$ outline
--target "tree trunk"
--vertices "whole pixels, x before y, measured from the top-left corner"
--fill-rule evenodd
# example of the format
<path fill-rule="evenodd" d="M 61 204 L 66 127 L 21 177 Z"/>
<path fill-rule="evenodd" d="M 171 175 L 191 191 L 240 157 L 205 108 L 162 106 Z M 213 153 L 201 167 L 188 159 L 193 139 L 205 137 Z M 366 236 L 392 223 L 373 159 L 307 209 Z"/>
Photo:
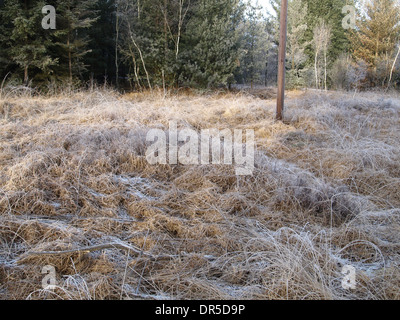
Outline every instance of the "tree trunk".
<path fill-rule="evenodd" d="M 116 86 L 118 89 L 119 85 L 119 74 L 118 55 L 118 50 L 119 32 L 119 16 L 118 3 L 117 1 L 116 8 L 116 31 L 115 50 L 115 58 L 116 76 Z"/>
<path fill-rule="evenodd" d="M 72 85 L 72 78 L 73 80 L 72 71 L 72 60 L 71 43 L 71 21 L 68 20 L 68 31 L 67 38 L 68 56 L 69 74 L 70 85 Z M 71 11 L 71 7 L 68 5 L 67 11 L 69 12 Z"/>
<path fill-rule="evenodd" d="M 183 22 L 189 9 L 190 3 L 190 1 L 186 8 L 185 12 L 183 12 L 184 0 L 180 0 L 179 3 L 179 12 L 178 31 L 176 45 L 176 60 L 177 60 L 179 52 L 179 48 L 182 30 L 183 24 Z"/>
<path fill-rule="evenodd" d="M 316 50 L 315 57 L 314 68 L 315 73 L 316 89 L 320 88 L 319 87 L 318 71 L 318 65 L 317 67 L 318 58 L 318 54 Z"/>
<path fill-rule="evenodd" d="M 324 56 L 324 79 L 325 91 L 327 91 L 327 54 L 325 49 Z"/>
<path fill-rule="evenodd" d="M 396 63 L 400 54 L 400 44 L 398 50 L 398 51 L 394 60 L 391 70 L 389 79 L 387 89 L 389 89 L 392 79 L 394 70 L 395 68 Z"/>
<path fill-rule="evenodd" d="M 139 53 L 140 58 L 143 66 L 144 71 L 145 71 L 148 84 L 150 91 L 152 91 L 152 88 L 148 71 L 147 71 L 145 63 L 142 52 L 134 39 L 131 28 L 130 24 L 128 24 L 128 26 L 130 37 L 134 46 L 135 46 Z"/>
<path fill-rule="evenodd" d="M 26 86 L 28 83 L 29 78 L 28 75 L 29 75 L 28 73 L 29 65 L 26 65 L 24 69 L 24 82 Z"/>
<path fill-rule="evenodd" d="M 138 86 L 141 91 L 142 88 L 139 80 L 138 73 L 139 67 L 137 65 L 135 56 L 133 51 L 130 45 L 129 48 L 133 62 L 134 66 L 134 72 L 136 81 Z"/>
<path fill-rule="evenodd" d="M 164 0 L 164 31 L 163 29 L 164 35 L 164 66 L 166 66 L 167 60 L 168 43 L 168 39 L 167 26 L 168 28 L 167 19 L 167 0 Z"/>
<path fill-rule="evenodd" d="M 286 59 L 286 51 L 287 29 L 287 23 L 288 1 L 286 0 L 281 0 L 280 35 L 279 46 L 278 69 L 278 82 L 277 105 L 277 109 L 276 118 L 279 122 L 283 120 L 284 105 L 285 91 L 285 81 L 286 65 L 285 67 Z"/>
<path fill-rule="evenodd" d="M 69 72 L 69 76 L 70 84 L 72 84 L 72 77 L 73 79 L 72 72 L 72 56 L 70 42 L 70 31 L 68 31 L 67 42 L 68 52 L 68 56 Z"/>

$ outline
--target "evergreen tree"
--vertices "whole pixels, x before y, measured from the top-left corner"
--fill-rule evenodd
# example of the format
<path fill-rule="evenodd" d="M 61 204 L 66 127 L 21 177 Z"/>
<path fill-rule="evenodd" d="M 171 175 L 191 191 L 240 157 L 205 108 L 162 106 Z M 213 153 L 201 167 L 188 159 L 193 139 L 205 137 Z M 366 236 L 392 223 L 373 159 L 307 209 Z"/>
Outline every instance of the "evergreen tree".
<path fill-rule="evenodd" d="M 91 50 L 85 55 L 84 60 L 87 65 L 88 72 L 87 75 L 88 76 L 99 82 L 106 81 L 116 83 L 116 67 L 115 62 L 117 41 L 116 36 L 116 27 L 117 1 L 119 4 L 119 15 L 123 7 L 120 0 L 98 0 L 96 5 L 94 7 L 94 11 L 98 13 L 98 18 L 85 33 L 90 40 L 88 47 Z"/>
<path fill-rule="evenodd" d="M 1 38 L 0 36 L 2 58 L 1 59 L 9 64 L 13 64 L 19 68 L 23 73 L 23 80 L 26 85 L 31 77 L 32 78 L 41 71 L 46 74 L 51 74 L 51 67 L 57 63 L 57 58 L 50 57 L 49 50 L 52 44 L 51 39 L 52 31 L 48 30 L 43 30 L 41 22 L 43 18 L 42 9 L 46 4 L 44 0 L 26 0 L 20 1 L 10 0 L 6 0 L 0 11 L 0 15 L 2 23 L 1 26 Z"/>
<path fill-rule="evenodd" d="M 3 79 L 10 70 L 12 62 L 9 55 L 9 46 L 8 42 L 9 40 L 9 36 L 8 32 L 11 28 L 11 23 L 5 16 L 4 0 L 0 0 L 0 78 Z"/>
<path fill-rule="evenodd" d="M 239 81 L 243 83 L 250 84 L 252 88 L 254 83 L 260 83 L 265 74 L 266 65 L 268 57 L 268 50 L 271 45 L 268 33 L 267 32 L 267 26 L 265 18 L 262 14 L 261 7 L 248 2 L 246 8 L 244 18 L 240 25 L 239 30 L 241 41 L 241 49 L 242 53 L 240 59 L 240 67 L 236 76 Z"/>
<path fill-rule="evenodd" d="M 288 12 L 288 42 L 287 46 L 288 54 L 288 61 L 291 66 L 288 76 L 288 84 L 303 85 L 306 83 L 312 83 L 311 79 L 306 79 L 307 75 L 311 75 L 308 71 L 314 70 L 314 84 L 316 79 L 315 70 L 316 45 L 313 46 L 316 27 L 323 21 L 330 30 L 329 50 L 325 59 L 324 53 L 324 69 L 328 70 L 340 54 L 347 51 L 350 46 L 350 42 L 348 38 L 348 30 L 343 28 L 342 23 L 344 17 L 342 10 L 345 5 L 355 5 L 355 0 L 322 0 L 318 1 L 312 0 L 290 0 Z M 277 31 L 279 29 L 280 5 L 281 0 L 271 0 L 271 3 L 276 13 L 277 18 L 275 23 Z M 324 81 L 327 77 L 327 72 L 324 72 Z M 276 33 L 276 42 L 279 39 Z M 303 60 L 307 57 L 306 61 Z"/>
<path fill-rule="evenodd" d="M 145 86 L 152 89 L 152 83 L 156 82 L 161 79 L 161 73 L 163 62 L 163 58 L 164 46 L 162 32 L 163 21 L 159 7 L 153 8 L 151 6 L 150 0 L 136 0 L 138 1 L 123 0 L 122 5 L 124 9 L 121 17 L 122 23 L 121 48 L 121 52 L 124 56 L 126 61 L 130 66 L 131 71 L 129 75 L 131 82 L 135 83 L 135 88 L 141 88 Z"/>
<path fill-rule="evenodd" d="M 239 0 L 199 0 L 195 8 L 194 15 L 189 22 L 187 32 L 183 38 L 186 44 L 181 56 L 181 61 L 185 61 L 182 65 L 182 72 L 179 80 L 186 85 L 198 85 L 202 87 L 214 87 L 220 85 L 225 85 L 233 81 L 233 74 L 238 65 L 238 59 L 239 39 L 237 31 L 237 27 L 242 18 L 244 9 Z"/>
<path fill-rule="evenodd" d="M 288 8 L 288 24 L 287 47 L 287 54 L 290 66 L 290 70 L 288 73 L 287 85 L 292 87 L 303 86 L 305 83 L 305 74 L 308 69 L 306 65 L 307 57 L 305 50 L 306 46 L 310 44 L 305 41 L 305 35 L 308 27 L 307 22 L 307 13 L 308 9 L 307 4 L 304 3 L 304 0 L 290 0 Z"/>
<path fill-rule="evenodd" d="M 315 26 L 323 20 L 331 29 L 331 44 L 328 59 L 331 62 L 335 61 L 341 53 L 348 51 L 350 44 L 348 37 L 348 30 L 343 28 L 342 23 L 344 16 L 342 12 L 343 7 L 347 5 L 355 6 L 355 0 L 321 0 L 317 1 L 313 0 L 303 0 L 307 7 L 308 14 L 307 15 L 307 23 L 308 27 L 305 35 L 305 39 L 310 45 L 313 39 Z M 315 55 L 312 46 L 308 45 L 305 52 L 308 54 L 310 63 L 312 63 Z"/>
<path fill-rule="evenodd" d="M 55 33 L 58 40 L 58 44 L 61 49 L 60 60 L 62 62 L 62 66 L 67 66 L 67 72 L 70 83 L 72 83 L 74 76 L 78 75 L 82 77 L 82 73 L 86 71 L 86 66 L 84 62 L 84 56 L 92 50 L 87 48 L 90 41 L 84 29 L 89 28 L 96 21 L 96 17 L 97 12 L 93 10 L 98 0 L 57 0 L 57 29 Z"/>
<path fill-rule="evenodd" d="M 365 15 L 360 18 L 357 22 L 357 30 L 353 32 L 350 37 L 352 44 L 352 52 L 355 59 L 365 61 L 369 68 L 369 73 L 372 83 L 379 81 L 382 86 L 388 81 L 392 64 L 395 57 L 396 44 L 399 39 L 400 25 L 399 27 L 400 11 L 398 3 L 393 0 L 372 0 L 366 4 L 365 11 Z"/>

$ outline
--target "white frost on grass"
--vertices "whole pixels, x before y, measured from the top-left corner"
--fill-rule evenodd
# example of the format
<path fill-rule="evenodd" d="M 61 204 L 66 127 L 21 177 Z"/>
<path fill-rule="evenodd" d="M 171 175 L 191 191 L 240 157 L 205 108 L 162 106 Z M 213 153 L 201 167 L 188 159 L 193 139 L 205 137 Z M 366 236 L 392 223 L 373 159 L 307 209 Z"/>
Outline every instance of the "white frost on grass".
<path fill-rule="evenodd" d="M 114 177 L 114 178 L 117 183 L 121 183 L 127 187 L 127 194 L 130 194 L 135 196 L 139 198 L 140 199 L 150 200 L 154 200 L 154 197 L 148 195 L 148 190 L 152 190 L 152 186 L 151 182 L 144 178 L 140 177 L 133 177 L 118 175 Z"/>

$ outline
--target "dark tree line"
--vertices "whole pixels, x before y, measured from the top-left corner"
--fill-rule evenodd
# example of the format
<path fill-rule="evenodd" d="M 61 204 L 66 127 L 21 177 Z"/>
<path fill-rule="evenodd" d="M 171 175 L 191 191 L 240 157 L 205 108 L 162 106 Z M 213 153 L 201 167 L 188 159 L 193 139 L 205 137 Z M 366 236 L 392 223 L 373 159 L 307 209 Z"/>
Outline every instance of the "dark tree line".
<path fill-rule="evenodd" d="M 6 79 L 7 83 L 30 85 L 46 88 L 69 85 L 79 86 L 97 83 L 107 83 L 119 88 L 126 87 L 137 90 L 150 88 L 193 87 L 207 88 L 228 87 L 235 84 L 256 85 L 272 85 L 276 84 L 279 10 L 280 0 L 270 0 L 276 14 L 270 14 L 249 0 L 0 0 L 0 80 Z M 361 84 L 386 86 L 399 80 L 398 68 L 399 14 L 398 6 L 394 0 L 372 0 L 366 10 L 358 10 L 356 28 L 349 30 L 343 29 L 342 22 L 344 15 L 341 9 L 346 5 L 356 6 L 357 0 L 289 0 L 287 63 L 288 87 L 314 86 L 319 88 L 328 87 L 351 89 Z M 56 8 L 56 30 L 42 28 L 42 9 L 46 4 Z"/>
<path fill-rule="evenodd" d="M 5 0 L 0 10 L 1 47 L 0 52 L 1 62 L 0 71 L 2 76 L 9 74 L 11 81 L 25 83 L 31 81 L 37 84 L 56 83 L 80 83 L 89 81 L 106 82 L 119 86 L 129 84 L 134 88 L 161 86 L 188 86 L 211 87 L 228 84 L 234 82 L 234 73 L 238 65 L 240 50 L 238 27 L 243 18 L 244 6 L 239 0 L 65 0 Z M 53 5 L 56 9 L 57 26 L 55 30 L 44 30 L 40 24 L 44 16 L 41 8 L 46 5 Z"/>

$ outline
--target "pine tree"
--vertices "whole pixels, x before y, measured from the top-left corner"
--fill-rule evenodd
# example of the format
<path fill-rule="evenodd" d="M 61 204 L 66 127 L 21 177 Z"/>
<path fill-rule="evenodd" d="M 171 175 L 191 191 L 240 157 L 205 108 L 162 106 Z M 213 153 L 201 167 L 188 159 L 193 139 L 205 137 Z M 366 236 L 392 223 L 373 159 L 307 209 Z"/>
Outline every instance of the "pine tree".
<path fill-rule="evenodd" d="M 395 53 L 396 45 L 400 35 L 400 28 L 398 23 L 400 19 L 400 11 L 399 6 L 395 0 L 372 0 L 366 4 L 365 11 L 366 14 L 357 21 L 357 30 L 352 33 L 350 37 L 352 44 L 352 52 L 355 59 L 365 61 L 369 68 L 369 72 L 372 83 L 379 81 L 383 87 L 388 80 Z"/>
<path fill-rule="evenodd" d="M 121 32 L 120 39 L 121 53 L 124 57 L 125 61 L 129 64 L 130 69 L 129 78 L 136 88 L 148 87 L 150 90 L 156 82 L 157 85 L 161 77 L 165 47 L 165 38 L 162 33 L 164 24 L 161 9 L 157 6 L 151 6 L 151 0 L 140 0 L 134 1 L 128 0 L 124 0 L 119 4 L 123 8 L 121 12 Z"/>
<path fill-rule="evenodd" d="M 180 81 L 187 85 L 194 84 L 204 87 L 213 87 L 221 85 L 226 85 L 233 80 L 233 73 L 238 66 L 239 50 L 239 39 L 237 31 L 237 27 L 242 18 L 243 12 L 243 7 L 239 0 L 199 0 L 193 12 L 194 14 L 187 26 L 188 30 L 184 38 L 186 45 L 181 57 L 182 61 L 182 72 L 180 76 Z"/>
<path fill-rule="evenodd" d="M 69 82 L 73 83 L 73 76 L 80 75 L 87 69 L 83 59 L 86 54 L 90 52 L 88 45 L 90 41 L 86 34 L 84 29 L 88 28 L 97 20 L 96 13 L 93 9 L 98 0 L 58 0 L 57 3 L 57 30 L 55 33 L 58 39 L 58 44 L 61 49 L 61 60 L 63 66 L 67 65 Z"/>
<path fill-rule="evenodd" d="M 46 4 L 43 0 L 38 1 L 32 0 L 14 1 L 16 0 L 6 0 L 0 11 L 2 23 L 2 35 L 0 39 L 2 46 L 3 59 L 16 65 L 23 73 L 23 80 L 25 84 L 36 74 L 41 71 L 47 74 L 51 73 L 51 67 L 57 63 L 57 58 L 50 57 L 49 50 L 52 44 L 51 41 L 52 31 L 47 30 L 43 30 L 41 22 L 43 18 L 42 9 Z"/>
<path fill-rule="evenodd" d="M 291 69 L 289 72 L 288 82 L 289 86 L 293 81 L 293 77 L 298 82 L 294 84 L 303 85 L 311 79 L 305 79 L 308 72 L 308 68 L 312 66 L 314 70 L 314 81 L 315 79 L 315 66 L 316 48 L 313 44 L 315 27 L 322 21 L 330 28 L 331 32 L 329 47 L 326 57 L 326 69 L 329 70 L 332 64 L 340 54 L 347 51 L 350 46 L 350 42 L 348 38 L 348 30 L 343 28 L 342 23 L 344 17 L 342 10 L 345 5 L 355 5 L 355 0 L 290 0 L 288 14 L 288 58 Z M 280 10 L 280 0 L 271 0 L 271 3 L 276 13 L 277 18 L 275 24 L 278 25 Z M 328 82 L 327 72 L 324 72 L 324 82 Z M 304 79 L 296 78 L 300 76 L 301 73 Z M 296 59 L 300 61 L 296 67 Z M 306 62 L 302 60 L 307 56 Z M 297 56 L 298 58 L 292 59 Z M 319 65 L 318 61 L 317 70 Z"/>
<path fill-rule="evenodd" d="M 268 50 L 271 44 L 267 30 L 267 25 L 264 17 L 262 13 L 262 6 L 254 5 L 249 1 L 246 5 L 246 9 L 243 21 L 242 21 L 238 30 L 240 37 L 241 44 L 240 67 L 237 72 L 236 77 L 240 82 L 248 84 L 252 87 L 256 83 L 260 83 L 262 76 L 265 76 L 265 69 L 268 56 Z"/>
<path fill-rule="evenodd" d="M 304 85 L 304 74 L 307 70 L 306 63 L 308 57 L 305 53 L 305 47 L 310 44 L 305 41 L 305 35 L 308 27 L 307 22 L 307 14 L 308 8 L 304 0 L 290 0 L 288 8 L 288 24 L 287 47 L 287 54 L 290 66 L 290 70 L 288 74 L 288 81 L 287 79 L 288 86 L 299 86 Z"/>
<path fill-rule="evenodd" d="M 5 77 L 12 67 L 12 63 L 11 58 L 9 54 L 9 45 L 10 47 L 9 38 L 9 33 L 12 27 L 11 20 L 7 18 L 6 14 L 7 8 L 5 8 L 4 0 L 0 0 L 0 79 L 3 79 Z"/>
<path fill-rule="evenodd" d="M 84 61 L 88 66 L 88 76 L 92 79 L 100 82 L 113 80 L 116 76 L 116 66 L 115 62 L 116 54 L 116 45 L 118 51 L 122 36 L 119 36 L 118 44 L 116 37 L 116 22 L 117 8 L 116 3 L 119 2 L 119 12 L 125 8 L 121 3 L 121 0 L 98 0 L 94 9 L 98 14 L 98 19 L 84 32 L 90 40 L 88 46 L 89 51 L 84 57 Z M 122 64 L 121 71 L 124 69 Z"/>
<path fill-rule="evenodd" d="M 308 28 L 305 35 L 306 42 L 312 43 L 314 27 L 322 20 L 331 28 L 331 45 L 328 59 L 331 63 L 338 58 L 340 54 L 348 50 L 350 46 L 350 42 L 348 38 L 348 30 L 344 29 L 342 25 L 342 21 L 344 17 L 342 10 L 345 5 L 350 5 L 355 6 L 355 0 L 303 0 L 308 7 L 307 22 Z M 313 46 L 309 45 L 306 50 L 307 55 L 308 54 L 310 63 L 312 63 L 314 56 Z"/>

